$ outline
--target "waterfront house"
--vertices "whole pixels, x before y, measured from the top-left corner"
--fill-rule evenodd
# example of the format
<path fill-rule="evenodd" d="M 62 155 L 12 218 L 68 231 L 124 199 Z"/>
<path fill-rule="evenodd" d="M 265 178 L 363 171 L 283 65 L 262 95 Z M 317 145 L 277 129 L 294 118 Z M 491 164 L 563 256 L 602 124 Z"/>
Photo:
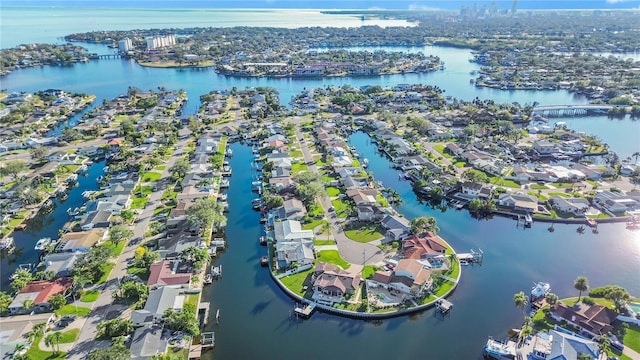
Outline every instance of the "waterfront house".
<path fill-rule="evenodd" d="M 420 295 L 430 288 L 431 282 L 431 271 L 424 265 L 418 261 L 413 259 L 400 259 L 396 268 L 392 271 L 376 271 L 373 275 L 367 282 L 367 287 L 373 289 L 381 287 L 390 291 L 397 291 L 409 296 Z"/>
<path fill-rule="evenodd" d="M 431 172 L 435 174 L 442 174 L 442 168 L 438 165 L 432 162 L 425 157 L 421 155 L 414 155 L 412 156 L 408 156 L 403 158 L 403 162 L 407 169 L 421 169 L 425 168 Z"/>
<path fill-rule="evenodd" d="M 549 155 L 553 153 L 558 151 L 556 147 L 556 144 L 549 141 L 550 140 L 543 139 L 533 141 L 532 148 L 537 154 L 542 155 Z"/>
<path fill-rule="evenodd" d="M 371 205 L 376 204 L 376 198 L 379 192 L 375 189 L 368 189 L 370 188 L 363 189 L 357 188 L 359 189 L 350 189 L 346 191 L 346 196 L 352 200 L 356 205 Z"/>
<path fill-rule="evenodd" d="M 458 145 L 459 144 L 453 143 L 447 143 L 445 147 L 445 150 L 449 152 L 451 154 L 455 156 L 460 156 L 464 151 L 465 150 Z"/>
<path fill-rule="evenodd" d="M 52 253 L 45 256 L 43 260 L 44 266 L 45 266 L 44 271 L 53 273 L 55 277 L 71 276 L 73 271 L 75 262 L 85 255 L 82 253 L 72 253 L 66 252 L 64 253 Z"/>
<path fill-rule="evenodd" d="M 162 286 L 169 286 L 177 288 L 189 288 L 191 279 L 191 271 L 189 271 L 177 260 L 165 260 L 167 259 L 152 263 L 149 270 L 150 274 L 147 283 L 147 285 L 154 288 Z"/>
<path fill-rule="evenodd" d="M 478 198 L 482 199 L 486 199 L 490 198 L 491 194 L 491 189 L 490 187 L 480 183 L 466 182 L 461 185 L 461 192 L 459 195 L 470 199 L 474 199 Z"/>
<path fill-rule="evenodd" d="M 272 211 L 274 219 L 280 219 L 299 220 L 306 215 L 307 212 L 303 202 L 296 198 L 289 198 L 283 202 L 283 206 L 277 208 Z"/>
<path fill-rule="evenodd" d="M 535 213 L 538 209 L 538 199 L 534 196 L 528 195 L 522 192 L 517 192 L 515 193 L 505 193 L 500 195 L 498 199 L 498 205 L 511 209 L 528 213 Z"/>
<path fill-rule="evenodd" d="M 161 321 L 162 317 L 166 310 L 171 309 L 176 312 L 180 312 L 184 305 L 186 296 L 183 289 L 167 286 L 163 286 L 158 288 L 150 290 L 143 309 L 134 310 L 131 315 L 131 319 L 135 327 L 142 326 L 148 326 Z"/>
<path fill-rule="evenodd" d="M 362 280 L 360 273 L 353 273 L 340 269 L 335 265 L 318 261 L 313 271 L 311 279 L 313 284 L 313 290 L 314 292 L 312 297 L 314 301 L 331 306 L 335 303 L 343 302 L 345 295 L 354 295 L 360 286 Z"/>
<path fill-rule="evenodd" d="M 299 221 L 293 220 L 286 220 L 282 221 L 275 221 L 273 225 L 274 227 L 273 233 L 276 244 L 275 256 L 279 267 L 287 267 L 295 262 L 301 265 L 307 265 L 313 263 L 315 258 L 313 242 L 314 235 L 312 230 L 303 230 Z"/>
<path fill-rule="evenodd" d="M 356 209 L 357 213 L 358 220 L 363 221 L 370 222 L 375 220 L 379 217 L 384 216 L 384 212 L 376 205 L 357 205 Z"/>
<path fill-rule="evenodd" d="M 107 231 L 104 229 L 90 229 L 92 230 L 77 232 L 71 232 L 63 235 L 60 240 L 56 250 L 59 252 L 87 252 L 92 247 L 102 242 L 107 236 Z"/>
<path fill-rule="evenodd" d="M 111 224 L 110 219 L 112 215 L 112 211 L 108 210 L 99 210 L 88 213 L 84 219 L 81 223 L 80 226 L 83 231 L 87 231 L 96 228 L 109 228 Z"/>
<path fill-rule="evenodd" d="M 590 202 L 584 198 L 565 198 L 558 196 L 554 196 L 549 200 L 552 204 L 553 208 L 560 212 L 565 213 L 572 214 L 575 216 L 583 216 L 590 206 Z"/>
<path fill-rule="evenodd" d="M 573 306 L 569 306 L 559 301 L 551 310 L 551 315 L 554 320 L 559 321 L 565 321 L 580 330 L 582 334 L 586 334 L 595 337 L 600 335 L 607 334 L 613 329 L 613 324 L 617 317 L 617 313 L 601 305 L 589 305 L 581 302 Z"/>
<path fill-rule="evenodd" d="M 621 192 L 603 191 L 597 191 L 595 196 L 594 201 L 603 208 L 612 213 L 622 214 L 628 211 L 634 211 L 640 209 L 640 202 L 632 197 Z"/>
<path fill-rule="evenodd" d="M 412 235 L 402 240 L 402 248 L 405 258 L 410 259 L 426 259 L 444 255 L 447 248 L 446 247 L 442 239 L 438 236 L 431 232 L 426 232 L 418 235 Z"/>
<path fill-rule="evenodd" d="M 282 193 L 291 191 L 292 192 L 295 188 L 295 183 L 291 177 L 287 176 L 288 177 L 269 178 L 269 186 L 277 192 Z"/>
<path fill-rule="evenodd" d="M 145 360 L 150 359 L 159 354 L 166 353 L 169 345 L 169 338 L 165 333 L 163 325 L 153 324 L 155 325 L 140 327 L 136 330 L 131 338 L 131 343 L 130 347 L 131 353 L 131 359 Z"/>
<path fill-rule="evenodd" d="M 386 215 L 382 220 L 380 224 L 386 231 L 385 234 L 385 238 L 383 239 L 383 243 L 397 240 L 401 240 L 405 238 L 409 234 L 410 230 L 410 226 L 409 222 L 406 218 L 395 215 Z"/>
<path fill-rule="evenodd" d="M 340 181 L 344 188 L 348 190 L 359 189 L 368 188 L 369 184 L 368 179 L 366 178 L 358 178 L 350 176 L 346 176 L 348 177 L 341 178 Z"/>
<path fill-rule="evenodd" d="M 538 333 L 531 341 L 531 350 L 527 357 L 537 360 L 577 360 L 582 358 L 597 359 L 600 353 L 598 343 L 594 341 L 586 339 L 582 337 L 554 330 L 549 330 L 548 332 Z"/>
<path fill-rule="evenodd" d="M 51 281 L 43 280 L 30 282 L 22 288 L 9 306 L 8 309 L 10 313 L 15 313 L 23 310 L 28 311 L 34 309 L 37 311 L 51 311 L 51 305 L 49 301 L 50 297 L 60 294 L 66 294 L 73 284 L 73 278 L 69 277 L 61 277 Z M 24 309 L 25 301 L 32 301 L 32 308 Z"/>

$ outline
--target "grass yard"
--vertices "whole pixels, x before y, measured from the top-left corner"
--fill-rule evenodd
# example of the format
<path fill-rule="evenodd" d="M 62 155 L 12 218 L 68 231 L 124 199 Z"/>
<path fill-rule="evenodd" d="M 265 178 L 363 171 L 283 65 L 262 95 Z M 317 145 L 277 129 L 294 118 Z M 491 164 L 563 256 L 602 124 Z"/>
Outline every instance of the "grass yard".
<path fill-rule="evenodd" d="M 301 150 L 292 150 L 294 151 L 290 151 L 289 155 L 293 158 L 302 158 L 303 156 L 303 154 Z"/>
<path fill-rule="evenodd" d="M 189 348 L 169 347 L 166 354 L 162 356 L 163 360 L 187 359 L 189 358 Z"/>
<path fill-rule="evenodd" d="M 331 201 L 336 213 L 339 218 L 345 218 L 350 214 L 351 210 L 349 203 L 345 200 L 339 199 L 335 199 Z"/>
<path fill-rule="evenodd" d="M 127 270 L 127 274 L 137 275 L 139 277 L 143 280 L 147 280 L 150 274 L 149 269 L 137 267 L 128 267 Z"/>
<path fill-rule="evenodd" d="M 335 187 L 327 187 L 326 189 L 328 196 L 333 197 L 335 197 L 341 194 L 341 190 Z"/>
<path fill-rule="evenodd" d="M 96 290 L 91 290 L 86 292 L 80 297 L 80 301 L 83 302 L 92 302 L 96 301 L 99 295 L 100 295 L 100 291 Z"/>
<path fill-rule="evenodd" d="M 568 198 L 572 197 L 568 194 L 561 192 L 551 192 L 547 194 L 551 197 L 556 196 L 564 198 Z"/>
<path fill-rule="evenodd" d="M 462 168 L 466 166 L 467 165 L 465 161 L 456 161 L 454 165 L 458 168 Z"/>
<path fill-rule="evenodd" d="M 549 188 L 545 185 L 535 184 L 531 184 L 529 187 L 530 189 L 535 190 L 542 190 L 547 189 Z"/>
<path fill-rule="evenodd" d="M 640 327 L 631 325 L 627 330 L 623 340 L 623 344 L 636 351 L 640 353 Z"/>
<path fill-rule="evenodd" d="M 303 296 L 305 292 L 302 288 L 306 278 L 312 273 L 313 269 L 312 267 L 311 269 L 292 275 L 279 279 L 288 289 L 301 296 Z"/>
<path fill-rule="evenodd" d="M 65 359 L 67 353 L 61 352 L 56 355 L 51 351 L 46 351 L 39 348 L 39 344 L 43 336 L 42 335 L 35 338 L 32 344 L 29 348 L 25 354 L 27 359 L 34 360 L 48 360 Z"/>
<path fill-rule="evenodd" d="M 114 263 L 108 262 L 104 264 L 103 265 L 104 275 L 98 280 L 97 284 L 104 284 L 106 281 L 111 271 L 115 265 Z"/>
<path fill-rule="evenodd" d="M 363 279 L 367 279 L 371 277 L 375 272 L 376 270 L 376 266 L 372 265 L 365 265 L 363 268 L 362 273 L 362 277 Z"/>
<path fill-rule="evenodd" d="M 499 177 L 493 176 L 495 177 L 490 177 L 490 183 L 493 184 L 510 188 L 516 188 L 518 189 L 522 187 L 517 183 L 515 181 L 509 180 Z"/>
<path fill-rule="evenodd" d="M 76 306 L 72 304 L 68 304 L 54 312 L 58 316 L 72 315 L 76 315 L 80 317 L 84 317 L 88 315 L 90 313 L 91 309 L 87 307 L 77 306 Z"/>
<path fill-rule="evenodd" d="M 302 227 L 303 230 L 312 230 L 316 227 L 320 225 L 327 220 L 321 219 L 314 219 L 312 222 L 304 224 Z"/>
<path fill-rule="evenodd" d="M 61 336 L 60 343 L 63 344 L 71 343 L 75 342 L 76 338 L 77 338 L 80 331 L 80 329 L 79 328 L 75 328 L 61 333 L 62 337 Z"/>
<path fill-rule="evenodd" d="M 374 224 L 365 224 L 365 225 L 352 229 L 345 230 L 345 235 L 350 239 L 358 242 L 365 243 L 383 238 L 384 236 L 378 226 Z"/>
<path fill-rule="evenodd" d="M 610 309 L 614 309 L 614 305 L 612 301 L 604 298 L 601 298 L 591 297 L 592 300 L 594 300 L 595 304 L 599 305 L 604 306 Z M 559 300 L 561 302 L 569 306 L 573 306 L 577 303 L 578 297 L 569 297 L 571 298 L 567 298 Z M 583 299 L 584 297 L 584 293 L 582 297 Z"/>
<path fill-rule="evenodd" d="M 314 240 L 314 246 L 320 246 L 333 245 L 335 244 L 334 240 Z"/>
<path fill-rule="evenodd" d="M 308 170 L 308 166 L 306 164 L 302 163 L 294 163 L 296 164 L 292 164 L 292 174 L 294 174 Z"/>
<path fill-rule="evenodd" d="M 342 258 L 337 250 L 327 250 L 318 252 L 318 261 L 324 262 L 336 265 L 340 267 L 345 270 L 349 268 L 351 264 Z"/>
<path fill-rule="evenodd" d="M 433 147 L 437 152 L 446 158 L 453 158 L 453 155 L 445 151 L 445 145 L 443 144 L 435 144 Z"/>
<path fill-rule="evenodd" d="M 130 208 L 133 209 L 140 209 L 144 208 L 149 200 L 147 197 L 141 197 L 143 198 L 138 197 L 134 197 L 131 204 Z"/>
<path fill-rule="evenodd" d="M 152 171 L 150 171 L 143 174 L 141 181 L 144 182 L 154 182 L 158 181 L 161 177 L 161 173 Z"/>

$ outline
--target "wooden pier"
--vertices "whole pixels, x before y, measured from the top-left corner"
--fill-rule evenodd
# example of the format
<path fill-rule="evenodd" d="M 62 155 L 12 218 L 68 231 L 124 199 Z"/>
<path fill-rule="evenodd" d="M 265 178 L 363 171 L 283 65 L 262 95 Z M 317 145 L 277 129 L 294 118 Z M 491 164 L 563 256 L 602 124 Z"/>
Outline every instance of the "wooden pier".
<path fill-rule="evenodd" d="M 208 302 L 200 302 L 198 306 L 198 312 L 200 319 L 201 326 L 203 326 L 207 325 L 209 317 L 210 317 L 210 303 Z"/>
<path fill-rule="evenodd" d="M 453 303 L 443 298 L 439 299 L 436 303 L 436 307 L 438 311 L 444 315 L 448 314 L 453 307 Z"/>
<path fill-rule="evenodd" d="M 308 319 L 313 313 L 315 309 L 316 305 L 316 304 L 312 302 L 308 304 L 296 304 L 296 307 L 294 307 L 294 314 L 299 317 L 301 318 Z"/>

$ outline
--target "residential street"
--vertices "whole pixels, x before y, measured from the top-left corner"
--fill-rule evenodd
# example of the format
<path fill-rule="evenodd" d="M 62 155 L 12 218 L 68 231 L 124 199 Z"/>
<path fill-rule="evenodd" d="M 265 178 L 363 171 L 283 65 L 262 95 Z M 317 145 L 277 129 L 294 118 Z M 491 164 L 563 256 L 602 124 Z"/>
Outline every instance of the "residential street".
<path fill-rule="evenodd" d="M 88 317 L 84 321 L 78 338 L 66 357 L 70 359 L 85 359 L 90 351 L 94 349 L 106 347 L 110 345 L 109 341 L 94 340 L 97 334 L 97 324 L 102 321 L 122 317 L 128 318 L 132 310 L 124 304 L 113 304 L 112 291 L 118 289 L 120 281 L 127 273 L 127 260 L 133 257 L 138 244 L 127 244 L 120 255 L 116 260 L 116 264 L 109 276 L 105 284 L 97 287 L 102 293 L 92 305 L 92 310 Z M 138 216 L 138 220 L 133 229 L 132 239 L 144 236 L 157 206 L 161 201 L 163 189 L 150 193 L 148 204 Z M 183 150 L 190 137 L 186 137 L 177 143 L 175 152 L 171 156 L 162 173 L 162 178 L 170 176 L 169 170 L 174 164 L 176 160 L 183 156 Z"/>

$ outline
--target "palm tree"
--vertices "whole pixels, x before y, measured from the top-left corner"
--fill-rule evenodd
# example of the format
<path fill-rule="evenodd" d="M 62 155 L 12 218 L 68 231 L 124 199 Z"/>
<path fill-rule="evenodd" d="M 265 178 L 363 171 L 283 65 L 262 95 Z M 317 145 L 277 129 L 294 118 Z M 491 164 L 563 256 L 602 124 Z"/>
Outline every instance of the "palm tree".
<path fill-rule="evenodd" d="M 552 307 L 556 304 L 558 300 L 558 296 L 556 294 L 552 293 L 548 293 L 545 297 L 548 304 Z"/>
<path fill-rule="evenodd" d="M 54 354 L 58 354 L 60 352 L 59 348 L 59 344 L 62 338 L 62 336 L 61 332 L 57 331 L 55 332 L 50 334 L 45 337 L 44 341 L 46 346 L 50 347 L 54 350 Z"/>
<path fill-rule="evenodd" d="M 44 334 L 44 333 L 46 329 L 46 324 L 45 322 L 41 322 L 36 324 L 32 327 L 32 332 L 33 332 L 37 335 Z"/>
<path fill-rule="evenodd" d="M 578 302 L 580 302 L 582 292 L 588 290 L 589 288 L 588 280 L 587 278 L 583 276 L 578 276 L 574 282 L 574 288 L 579 291 L 579 295 Z"/>
<path fill-rule="evenodd" d="M 599 354 L 607 353 L 610 349 L 611 342 L 609 337 L 603 334 L 603 335 L 598 336 L 597 340 L 598 344 Z"/>
<path fill-rule="evenodd" d="M 513 299 L 515 306 L 520 309 L 523 313 L 523 315 L 525 314 L 524 309 L 525 311 L 525 308 L 528 304 L 528 299 L 524 292 L 520 290 L 520 292 L 514 294 Z"/>
<path fill-rule="evenodd" d="M 637 164 L 638 162 L 638 157 L 640 157 L 640 152 L 635 152 L 630 156 L 634 157 L 634 164 Z"/>

